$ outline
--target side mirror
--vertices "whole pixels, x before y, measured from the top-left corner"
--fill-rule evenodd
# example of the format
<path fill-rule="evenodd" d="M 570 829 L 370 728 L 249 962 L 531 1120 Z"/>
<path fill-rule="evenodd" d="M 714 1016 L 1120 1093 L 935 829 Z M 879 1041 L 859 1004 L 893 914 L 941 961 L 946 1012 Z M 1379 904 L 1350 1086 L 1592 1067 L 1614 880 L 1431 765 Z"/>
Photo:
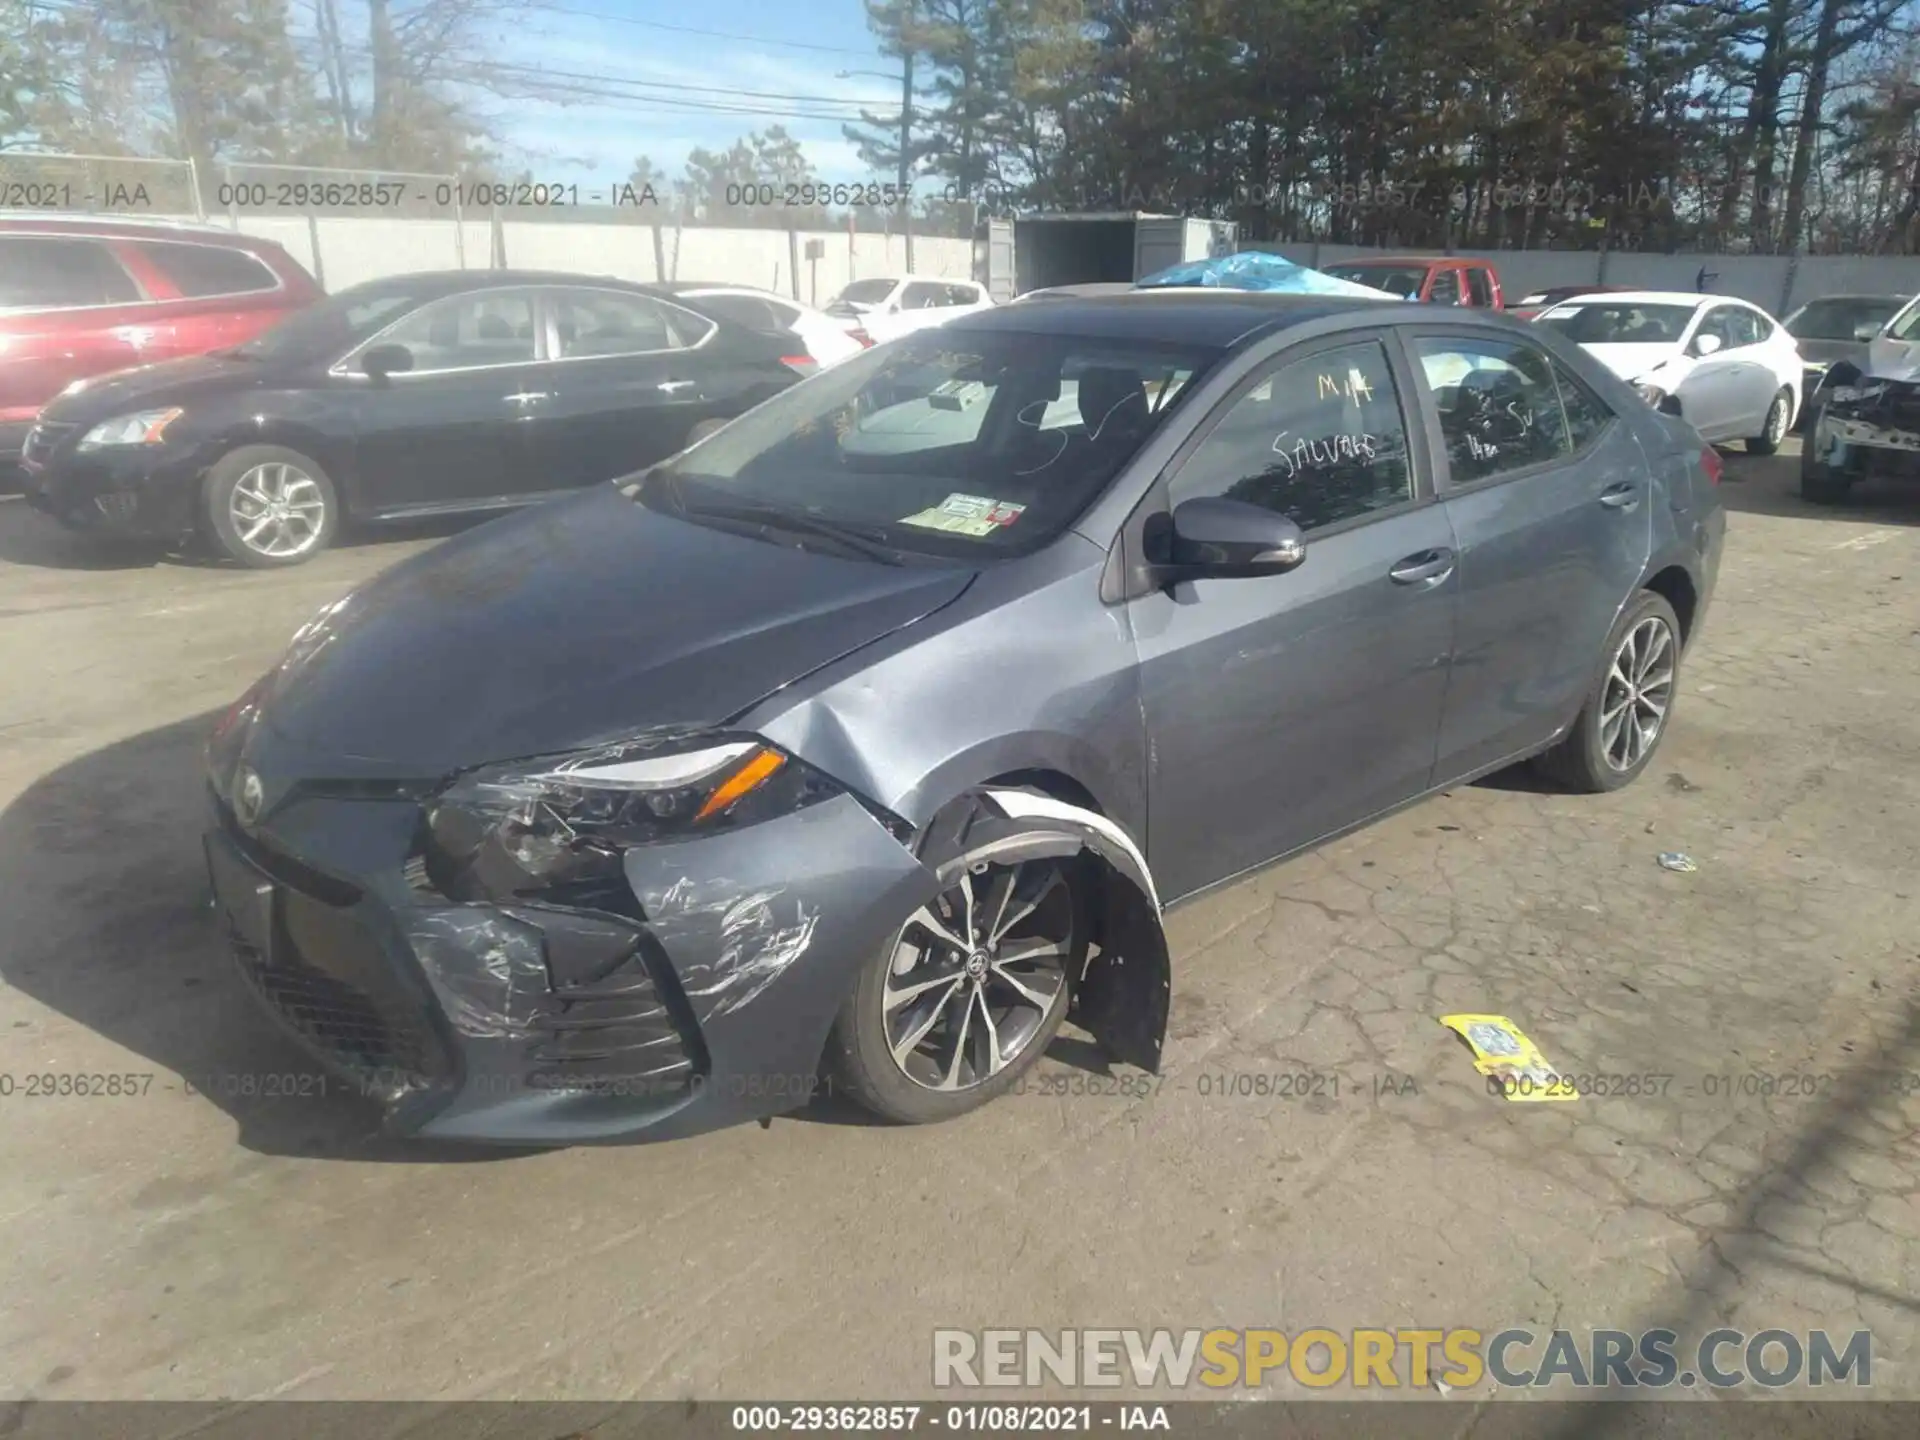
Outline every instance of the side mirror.
<path fill-rule="evenodd" d="M 1701 357 L 1708 356 L 1716 352 L 1721 348 L 1722 342 L 1719 336 L 1712 334 L 1702 334 L 1695 337 L 1692 348 L 1695 355 Z"/>
<path fill-rule="evenodd" d="M 1854 338 L 1858 341 L 1870 341 L 1878 337 L 1882 326 L 1878 323 L 1870 321 L 1857 324 L 1854 331 Z"/>
<path fill-rule="evenodd" d="M 410 350 L 403 346 L 395 344 L 374 346 L 362 354 L 360 361 L 361 370 L 374 380 L 382 380 L 391 374 L 409 372 L 413 367 L 414 359 Z"/>
<path fill-rule="evenodd" d="M 1212 497 L 1191 499 L 1177 506 L 1172 515 L 1171 567 L 1183 577 L 1251 578 L 1288 573 L 1303 563 L 1307 555 L 1304 537 L 1298 526 L 1288 517 L 1245 501 Z"/>

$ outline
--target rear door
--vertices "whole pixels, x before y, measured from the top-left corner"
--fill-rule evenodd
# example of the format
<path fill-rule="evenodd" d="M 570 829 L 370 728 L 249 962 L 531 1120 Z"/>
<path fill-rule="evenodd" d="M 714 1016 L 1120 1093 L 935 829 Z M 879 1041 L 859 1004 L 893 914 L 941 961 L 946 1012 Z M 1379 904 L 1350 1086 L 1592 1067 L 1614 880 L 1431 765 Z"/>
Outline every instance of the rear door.
<path fill-rule="evenodd" d="M 42 406 L 75 380 L 142 363 L 148 357 L 155 309 L 147 293 L 102 239 L 44 234 L 0 233 L 0 425 L 30 421 Z"/>
<path fill-rule="evenodd" d="M 1452 779 L 1543 746 L 1578 710 L 1615 617 L 1643 574 L 1651 543 L 1651 507 L 1645 463 L 1633 431 L 1572 372 L 1526 338 L 1423 330 L 1408 337 L 1436 460 L 1436 479 L 1459 551 L 1458 639 L 1440 732 L 1437 780 Z"/>
<path fill-rule="evenodd" d="M 332 382 L 355 387 L 354 509 L 367 511 L 429 511 L 478 505 L 542 488 L 531 466 L 530 426 L 551 387 L 552 365 L 546 364 L 532 288 L 478 290 L 435 301 L 410 313 L 366 342 L 333 369 Z M 376 382 L 362 373 L 358 357 L 375 346 L 396 346 L 412 357 L 412 369 Z"/>
<path fill-rule="evenodd" d="M 291 303 L 280 277 L 257 256 L 239 247 L 178 240 L 134 240 L 116 241 L 118 249 L 153 290 L 171 294 L 156 307 L 155 358 L 198 354 L 243 343 L 280 318 Z"/>
<path fill-rule="evenodd" d="M 701 420 L 739 412 L 738 382 L 724 363 L 716 365 L 716 322 L 683 307 L 632 291 L 583 287 L 546 287 L 543 292 L 551 341 L 557 358 L 534 424 L 534 448 L 543 489 L 577 488 L 634 472 L 678 452 Z"/>
<path fill-rule="evenodd" d="M 1257 368 L 1176 458 L 1157 503 L 1168 510 L 1190 498 L 1224 496 L 1280 510 L 1305 531 L 1307 561 L 1292 574 L 1254 579 L 1200 579 L 1130 600 L 1150 747 L 1149 856 L 1166 894 L 1176 896 L 1287 852 L 1420 793 L 1430 781 L 1453 640 L 1455 593 L 1452 534 L 1444 511 L 1426 492 L 1420 446 L 1408 444 L 1416 411 L 1405 366 L 1376 334 L 1287 350 Z"/>

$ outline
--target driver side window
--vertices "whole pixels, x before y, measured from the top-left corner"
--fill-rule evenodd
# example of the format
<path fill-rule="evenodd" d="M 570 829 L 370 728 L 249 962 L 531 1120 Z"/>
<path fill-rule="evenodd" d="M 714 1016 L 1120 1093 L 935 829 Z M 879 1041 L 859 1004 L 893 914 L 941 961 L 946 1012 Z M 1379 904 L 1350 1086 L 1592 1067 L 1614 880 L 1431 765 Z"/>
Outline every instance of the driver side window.
<path fill-rule="evenodd" d="M 1743 342 L 1736 338 L 1735 323 L 1735 313 L 1730 307 L 1720 306 L 1708 312 L 1701 322 L 1690 346 L 1690 352 L 1699 355 L 1706 353 L 1699 344 L 1700 340 L 1710 335 L 1718 340 L 1718 350 L 1723 351 L 1734 348 Z"/>
<path fill-rule="evenodd" d="M 530 362 L 536 359 L 535 317 L 531 291 L 484 291 L 450 298 L 423 307 L 374 340 L 376 345 L 404 347 L 413 357 L 411 373 L 442 372 Z"/>

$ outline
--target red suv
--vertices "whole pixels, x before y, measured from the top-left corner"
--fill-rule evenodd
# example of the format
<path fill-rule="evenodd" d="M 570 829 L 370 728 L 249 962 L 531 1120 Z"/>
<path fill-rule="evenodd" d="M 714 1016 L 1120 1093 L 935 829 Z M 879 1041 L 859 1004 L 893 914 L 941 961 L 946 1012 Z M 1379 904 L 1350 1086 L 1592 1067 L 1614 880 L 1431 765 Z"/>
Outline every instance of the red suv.
<path fill-rule="evenodd" d="M 1326 274 L 1422 302 L 1503 310 L 1504 299 L 1497 270 L 1487 261 L 1451 256 L 1404 256 L 1354 261 L 1323 267 Z"/>
<path fill-rule="evenodd" d="M 312 277 L 277 243 L 213 227 L 152 221 L 0 213 L 0 466 L 17 460 L 27 431 L 39 409 L 74 381 L 134 366 L 239 344 L 322 295 Z"/>

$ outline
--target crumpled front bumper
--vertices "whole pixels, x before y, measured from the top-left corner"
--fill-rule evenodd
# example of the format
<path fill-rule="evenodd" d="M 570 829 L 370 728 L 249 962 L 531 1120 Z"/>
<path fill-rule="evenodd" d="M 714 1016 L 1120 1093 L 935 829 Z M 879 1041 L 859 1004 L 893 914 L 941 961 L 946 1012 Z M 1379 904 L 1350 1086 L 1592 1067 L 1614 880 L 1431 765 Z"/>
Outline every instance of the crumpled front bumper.
<path fill-rule="evenodd" d="M 936 879 L 862 804 L 845 794 L 739 832 L 630 850 L 624 868 L 645 919 L 561 906 L 453 904 L 432 893 L 414 857 L 421 806 L 413 799 L 305 792 L 296 784 L 252 826 L 242 825 L 225 796 L 213 792 L 207 845 L 218 913 L 243 977 L 305 1049 L 382 1104 L 394 1133 L 537 1146 L 680 1136 L 800 1107 L 816 1094 L 824 1039 L 857 968 L 878 952 L 905 916 L 934 896 Z"/>
<path fill-rule="evenodd" d="M 1877 392 L 1871 399 L 1827 402 L 1819 409 L 1806 442 L 1811 463 L 1838 472 L 1858 471 L 1871 462 L 1874 470 L 1920 475 L 1920 383 L 1866 380 L 1860 383 L 1877 387 Z"/>

